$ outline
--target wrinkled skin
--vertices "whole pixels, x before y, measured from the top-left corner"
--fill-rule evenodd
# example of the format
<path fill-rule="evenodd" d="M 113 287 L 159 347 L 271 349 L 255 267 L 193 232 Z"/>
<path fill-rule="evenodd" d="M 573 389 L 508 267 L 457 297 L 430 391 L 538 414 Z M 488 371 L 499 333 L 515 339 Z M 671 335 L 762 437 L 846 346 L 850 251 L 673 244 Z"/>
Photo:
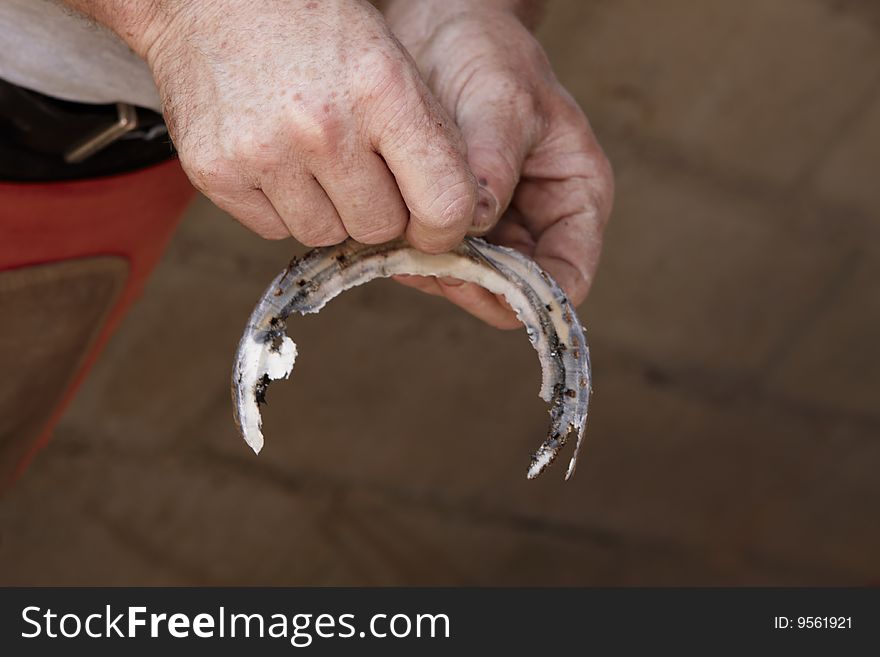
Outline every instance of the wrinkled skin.
<path fill-rule="evenodd" d="M 585 299 L 598 263 L 604 227 L 611 210 L 613 191 L 612 171 L 580 108 L 556 79 L 540 45 L 511 11 L 479 8 L 480 3 L 438 2 L 416 3 L 401 0 L 388 4 L 388 22 L 414 58 L 436 97 L 453 117 L 467 145 L 470 168 L 495 201 L 492 222 L 478 226 L 493 241 L 530 255 L 558 281 L 576 305 Z M 443 295 L 491 324 L 504 328 L 518 327 L 518 322 L 504 302 L 478 287 L 453 280 L 413 279 L 405 281 L 427 292 Z"/>
<path fill-rule="evenodd" d="M 385 16 L 364 0 L 205 0 L 197 3 L 180 0 L 65 0 L 67 4 L 115 30 L 150 66 L 162 96 L 165 116 L 184 169 L 196 187 L 254 232 L 272 240 L 292 236 L 309 247 L 340 243 L 349 236 L 363 243 L 382 243 L 401 236 L 422 252 L 437 253 L 452 249 L 466 233 L 481 234 L 532 256 L 557 279 L 575 304 L 585 298 L 598 261 L 602 229 L 611 209 L 611 171 L 581 111 L 555 79 L 541 48 L 515 14 L 526 0 L 390 0 L 382 4 Z M 503 328 L 518 325 L 508 307 L 486 291 L 453 279 L 407 279 L 408 284 L 448 298 L 489 323 Z"/>
<path fill-rule="evenodd" d="M 466 164 L 463 143 L 451 120 L 431 95 L 406 53 L 392 36 L 380 14 L 370 4 L 339 0 L 307 3 L 296 0 L 250 3 L 219 1 L 183 4 L 166 31 L 148 51 L 183 167 L 199 189 L 257 233 L 273 239 L 291 235 L 309 247 L 339 243 L 349 236 L 366 243 L 382 243 L 405 233 L 412 243 L 425 251 L 442 252 L 459 242 L 471 224 L 476 196 L 475 182 Z"/>

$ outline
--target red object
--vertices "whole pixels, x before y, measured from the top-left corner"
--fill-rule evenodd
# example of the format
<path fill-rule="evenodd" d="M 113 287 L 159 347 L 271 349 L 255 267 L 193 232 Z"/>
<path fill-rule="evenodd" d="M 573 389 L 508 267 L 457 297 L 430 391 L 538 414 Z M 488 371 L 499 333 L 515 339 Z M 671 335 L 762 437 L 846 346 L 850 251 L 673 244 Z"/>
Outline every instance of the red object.
<path fill-rule="evenodd" d="M 0 183 L 0 271 L 72 259 L 105 255 L 121 256 L 129 262 L 129 273 L 125 285 L 96 340 L 43 430 L 18 466 L 15 477 L 19 476 L 38 451 L 48 443 L 52 430 L 109 338 L 132 303 L 140 294 L 148 276 L 157 263 L 194 192 L 178 162 L 174 160 L 126 174 L 90 180 L 47 183 Z"/>

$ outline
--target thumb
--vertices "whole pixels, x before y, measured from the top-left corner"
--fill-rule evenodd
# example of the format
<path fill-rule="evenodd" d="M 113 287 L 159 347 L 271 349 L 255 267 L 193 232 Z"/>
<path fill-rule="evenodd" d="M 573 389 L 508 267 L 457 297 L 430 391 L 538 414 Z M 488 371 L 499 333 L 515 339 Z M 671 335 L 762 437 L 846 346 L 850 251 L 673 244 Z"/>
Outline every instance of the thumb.
<path fill-rule="evenodd" d="M 413 69 L 410 84 L 401 86 L 395 99 L 396 105 L 374 109 L 375 115 L 382 118 L 372 128 L 374 146 L 394 176 L 403 199 L 411 212 L 405 234 L 407 239 L 416 248 L 431 253 L 439 253 L 451 249 L 463 239 L 472 221 L 476 199 L 476 182 L 465 160 L 465 146 L 457 128 Z"/>
<path fill-rule="evenodd" d="M 457 108 L 457 122 L 467 146 L 467 156 L 470 167 L 479 184 L 478 201 L 471 233 L 484 234 L 492 228 L 508 207 L 518 183 L 524 162 L 534 143 L 534 130 L 528 119 L 535 116 L 534 104 L 529 94 L 527 108 L 516 98 L 494 92 L 490 89 L 482 89 L 478 92 L 469 94 L 466 101 Z"/>

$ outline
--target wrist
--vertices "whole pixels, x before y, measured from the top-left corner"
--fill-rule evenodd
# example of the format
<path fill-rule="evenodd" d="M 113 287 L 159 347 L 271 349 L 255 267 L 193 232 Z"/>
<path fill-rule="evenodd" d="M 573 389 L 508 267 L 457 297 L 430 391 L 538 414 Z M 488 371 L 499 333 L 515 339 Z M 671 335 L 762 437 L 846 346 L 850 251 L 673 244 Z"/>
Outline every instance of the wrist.
<path fill-rule="evenodd" d="M 374 3 L 391 23 L 406 23 L 409 30 L 415 32 L 429 32 L 431 26 L 463 14 L 482 14 L 503 13 L 513 15 L 531 30 L 536 27 L 544 11 L 546 0 L 420 0 L 416 3 L 411 0 L 375 0 Z"/>
<path fill-rule="evenodd" d="M 420 0 L 416 3 L 412 0 L 385 0 L 380 3 L 376 3 L 392 30 L 415 59 L 419 62 L 423 50 L 437 34 L 452 24 L 464 22 L 476 22 L 486 25 L 504 25 L 513 20 L 531 31 L 536 27 L 544 5 L 544 0 Z"/>
<path fill-rule="evenodd" d="M 113 31 L 139 56 L 148 60 L 150 53 L 159 37 L 168 31 L 177 6 L 182 3 L 178 0 L 140 0 L 136 2 L 125 0 L 62 0 L 65 5 L 85 15 Z"/>

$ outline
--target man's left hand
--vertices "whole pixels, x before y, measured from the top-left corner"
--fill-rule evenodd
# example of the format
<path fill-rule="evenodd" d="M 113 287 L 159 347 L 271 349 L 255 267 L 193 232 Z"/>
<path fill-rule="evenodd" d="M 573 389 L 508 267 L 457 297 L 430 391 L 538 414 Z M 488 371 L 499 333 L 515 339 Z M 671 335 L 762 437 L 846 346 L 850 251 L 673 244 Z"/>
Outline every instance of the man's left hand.
<path fill-rule="evenodd" d="M 434 94 L 459 125 L 467 146 L 469 163 L 482 188 L 473 233 L 486 235 L 490 241 L 517 249 L 532 257 L 557 280 L 575 305 L 585 300 L 598 264 L 603 230 L 611 211 L 614 184 L 611 168 L 577 103 L 556 79 L 540 45 L 504 0 L 485 2 L 446 0 L 392 0 L 384 9 L 390 27 L 416 61 L 420 71 Z M 500 328 L 514 328 L 520 325 L 504 300 L 475 285 L 452 279 L 398 277 L 400 281 L 423 291 L 444 296 L 487 323 Z"/>

